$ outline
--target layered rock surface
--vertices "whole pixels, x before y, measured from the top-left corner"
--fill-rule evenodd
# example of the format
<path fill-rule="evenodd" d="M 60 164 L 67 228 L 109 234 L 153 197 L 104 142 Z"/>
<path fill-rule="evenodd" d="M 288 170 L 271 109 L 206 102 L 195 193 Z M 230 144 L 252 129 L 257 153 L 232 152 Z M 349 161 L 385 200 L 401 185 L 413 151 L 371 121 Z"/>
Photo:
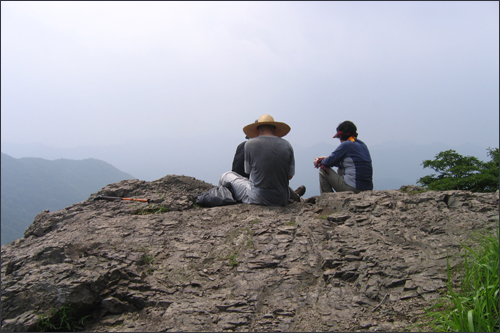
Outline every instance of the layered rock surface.
<path fill-rule="evenodd" d="M 25 238 L 1 247 L 2 331 L 33 331 L 41 314 L 50 317 L 54 309 L 71 306 L 83 320 L 85 331 L 412 331 L 421 319 L 424 311 L 444 288 L 447 280 L 447 259 L 452 267 L 459 263 L 463 254 L 461 244 L 469 242 L 475 233 L 498 228 L 498 194 L 483 194 L 460 191 L 409 193 L 399 190 L 326 194 L 284 207 L 270 207 L 240 204 L 221 207 L 203 208 L 193 205 L 194 196 L 211 188 L 210 184 L 186 176 L 168 176 L 152 182 L 130 180 L 108 185 L 85 201 L 55 212 L 42 211 L 25 233 Z M 96 195 L 150 198 L 150 203 L 126 201 L 92 201 Z"/>

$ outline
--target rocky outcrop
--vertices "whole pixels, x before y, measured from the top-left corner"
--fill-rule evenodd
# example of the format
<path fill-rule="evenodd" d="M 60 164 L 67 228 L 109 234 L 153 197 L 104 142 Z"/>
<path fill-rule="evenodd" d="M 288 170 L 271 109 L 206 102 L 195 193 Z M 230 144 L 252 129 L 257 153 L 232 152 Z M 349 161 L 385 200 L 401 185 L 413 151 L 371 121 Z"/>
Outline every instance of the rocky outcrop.
<path fill-rule="evenodd" d="M 414 330 L 424 310 L 445 286 L 447 262 L 453 267 L 461 261 L 461 244 L 470 241 L 474 233 L 496 229 L 498 225 L 498 194 L 484 194 L 461 191 L 421 192 L 414 188 L 353 194 L 349 192 L 325 194 L 283 207 L 270 207 L 240 204 L 222 207 L 204 208 L 193 205 L 195 195 L 210 189 L 212 185 L 186 176 L 168 176 L 152 182 L 130 180 L 108 185 L 85 201 L 55 212 L 42 211 L 25 233 L 25 237 L 2 247 L 1 281 L 2 295 L 2 331 L 34 331 L 41 314 L 50 319 L 60 308 L 72 308 L 85 331 L 403 331 Z M 131 201 L 92 201 L 96 195 L 150 198 L 150 203 Z"/>

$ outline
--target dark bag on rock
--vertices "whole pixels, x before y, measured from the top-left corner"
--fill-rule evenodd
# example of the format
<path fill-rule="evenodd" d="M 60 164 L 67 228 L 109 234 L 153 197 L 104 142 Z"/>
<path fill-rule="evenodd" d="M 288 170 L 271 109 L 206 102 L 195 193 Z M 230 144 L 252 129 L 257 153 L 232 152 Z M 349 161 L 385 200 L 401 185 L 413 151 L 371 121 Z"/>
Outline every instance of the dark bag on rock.
<path fill-rule="evenodd" d="M 236 204 L 237 202 L 235 201 L 231 192 L 227 187 L 221 186 L 217 186 L 197 196 L 195 204 L 205 207 L 223 206 L 225 205 Z"/>

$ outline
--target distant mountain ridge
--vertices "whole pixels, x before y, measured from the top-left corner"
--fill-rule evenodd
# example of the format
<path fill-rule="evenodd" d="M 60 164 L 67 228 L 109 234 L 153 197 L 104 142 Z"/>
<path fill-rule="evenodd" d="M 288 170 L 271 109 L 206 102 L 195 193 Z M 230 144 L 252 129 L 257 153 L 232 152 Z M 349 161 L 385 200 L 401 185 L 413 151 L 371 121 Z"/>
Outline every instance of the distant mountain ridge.
<path fill-rule="evenodd" d="M 62 209 L 70 205 L 87 199 L 91 194 L 96 192 L 106 185 L 127 179 L 134 179 L 131 175 L 119 170 L 107 162 L 91 158 L 82 160 L 57 159 L 52 161 L 40 158 L 30 158 L 26 157 L 17 159 L 1 152 L 1 243 L 5 244 L 23 236 L 24 230 L 30 225 L 37 214 L 46 209 L 53 211 Z"/>
<path fill-rule="evenodd" d="M 108 162 L 119 169 L 131 174 L 141 180 L 152 181 L 170 174 L 187 175 L 216 185 L 220 176 L 231 169 L 232 162 L 237 145 L 244 141 L 244 137 L 226 136 L 222 134 L 207 137 L 195 136 L 180 138 L 161 137 L 152 139 L 141 139 L 114 145 L 100 146 L 85 146 L 70 148 L 55 148 L 40 144 L 18 144 L 2 142 L 2 151 L 17 158 L 28 156 L 50 159 L 63 158 L 75 159 L 94 158 Z M 421 164 L 426 159 L 433 159 L 439 152 L 450 149 L 454 149 L 463 156 L 472 155 L 483 161 L 489 160 L 486 153 L 487 146 L 482 147 L 471 143 L 448 145 L 443 143 L 421 144 L 406 140 L 396 140 L 381 144 L 374 145 L 360 137 L 368 146 L 373 162 L 373 177 L 375 190 L 399 189 L 402 185 L 414 185 L 419 178 L 432 173 L 432 170 L 424 169 Z M 331 139 L 328 143 L 322 142 L 307 147 L 293 141 L 291 137 L 284 137 L 292 144 L 295 153 L 296 173 L 289 185 L 294 189 L 301 185 L 305 185 L 307 189 L 305 197 L 319 195 L 318 171 L 313 166 L 314 157 L 329 155 L 338 145 L 340 141 Z"/>

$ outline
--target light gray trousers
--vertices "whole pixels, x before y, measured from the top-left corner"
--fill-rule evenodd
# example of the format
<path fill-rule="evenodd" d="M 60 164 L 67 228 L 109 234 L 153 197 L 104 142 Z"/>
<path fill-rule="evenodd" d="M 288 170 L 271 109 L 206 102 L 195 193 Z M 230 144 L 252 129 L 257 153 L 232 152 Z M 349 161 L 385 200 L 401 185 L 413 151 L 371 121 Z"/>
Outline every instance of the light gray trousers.
<path fill-rule="evenodd" d="M 220 177 L 218 186 L 224 186 L 230 189 L 236 201 L 248 204 L 261 204 L 251 199 L 251 186 L 248 178 L 242 176 L 232 171 L 230 171 L 225 173 Z"/>
<path fill-rule="evenodd" d="M 252 196 L 250 183 L 249 179 L 231 171 L 225 173 L 220 177 L 218 186 L 224 186 L 230 189 L 233 194 L 235 200 L 243 203 L 250 204 L 263 204 Z M 290 196 L 290 200 L 295 201 L 300 201 L 300 197 L 296 192 L 289 188 Z"/>
<path fill-rule="evenodd" d="M 336 192 L 351 191 L 358 194 L 361 191 L 345 183 L 344 179 L 341 173 L 337 173 L 330 167 L 328 174 L 322 169 L 320 167 L 319 171 L 320 193 L 332 192 Z"/>

